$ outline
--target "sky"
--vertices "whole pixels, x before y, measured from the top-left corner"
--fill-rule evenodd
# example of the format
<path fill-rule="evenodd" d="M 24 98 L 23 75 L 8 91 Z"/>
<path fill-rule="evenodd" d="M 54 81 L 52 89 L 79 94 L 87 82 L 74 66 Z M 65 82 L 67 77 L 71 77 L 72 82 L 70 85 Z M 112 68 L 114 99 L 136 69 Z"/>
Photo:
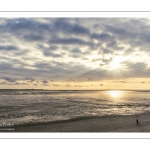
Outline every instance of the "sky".
<path fill-rule="evenodd" d="M 0 18 L 0 89 L 39 89 L 62 90 L 82 90 L 89 89 L 87 90 L 124 89 L 150 89 L 150 60 L 149 62 L 150 54 L 150 18 Z"/>

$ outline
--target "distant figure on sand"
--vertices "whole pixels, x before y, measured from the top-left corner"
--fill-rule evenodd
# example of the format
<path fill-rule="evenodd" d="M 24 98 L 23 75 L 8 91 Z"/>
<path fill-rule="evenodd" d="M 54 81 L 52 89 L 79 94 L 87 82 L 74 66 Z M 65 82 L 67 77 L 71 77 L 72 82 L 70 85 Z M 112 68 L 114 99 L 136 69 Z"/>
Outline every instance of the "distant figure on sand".
<path fill-rule="evenodd" d="M 136 118 L 136 123 L 137 125 L 140 124 L 138 120 L 138 115 Z"/>

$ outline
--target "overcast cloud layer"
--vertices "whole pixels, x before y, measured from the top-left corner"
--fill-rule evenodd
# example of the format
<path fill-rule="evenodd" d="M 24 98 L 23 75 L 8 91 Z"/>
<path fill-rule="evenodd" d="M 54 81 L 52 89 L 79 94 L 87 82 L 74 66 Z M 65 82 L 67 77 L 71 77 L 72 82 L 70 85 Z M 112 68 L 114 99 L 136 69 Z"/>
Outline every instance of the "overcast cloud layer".
<path fill-rule="evenodd" d="M 7 85 L 12 84 L 17 85 L 21 84 L 26 85 L 34 83 L 35 86 L 39 84 L 44 86 L 48 86 L 50 82 L 67 82 L 71 81 L 75 82 L 107 80 L 111 79 L 138 78 L 149 78 L 150 72 L 150 19 L 142 18 L 96 18 L 98 19 L 90 18 L 34 18 L 4 19 L 0 18 L 0 76 L 1 84 Z M 55 84 L 52 86 L 60 86 Z M 65 85 L 69 87 L 69 84 Z M 99 85 L 103 87 L 103 84 Z"/>

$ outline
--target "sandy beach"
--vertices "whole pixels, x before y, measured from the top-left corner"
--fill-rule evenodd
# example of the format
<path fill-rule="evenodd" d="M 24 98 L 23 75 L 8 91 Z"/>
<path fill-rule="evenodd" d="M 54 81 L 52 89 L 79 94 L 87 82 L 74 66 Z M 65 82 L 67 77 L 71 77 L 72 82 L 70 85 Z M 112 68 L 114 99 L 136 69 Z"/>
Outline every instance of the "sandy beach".
<path fill-rule="evenodd" d="M 0 131 L 3 132 L 150 132 L 150 113 L 147 113 L 143 114 L 138 114 L 139 118 L 140 125 L 136 125 L 136 115 L 131 115 L 122 116 L 120 115 L 116 116 L 112 116 L 92 117 L 86 117 L 73 119 L 65 121 L 52 122 L 42 123 L 30 124 L 26 124 L 18 126 L 15 126 L 13 131 Z"/>

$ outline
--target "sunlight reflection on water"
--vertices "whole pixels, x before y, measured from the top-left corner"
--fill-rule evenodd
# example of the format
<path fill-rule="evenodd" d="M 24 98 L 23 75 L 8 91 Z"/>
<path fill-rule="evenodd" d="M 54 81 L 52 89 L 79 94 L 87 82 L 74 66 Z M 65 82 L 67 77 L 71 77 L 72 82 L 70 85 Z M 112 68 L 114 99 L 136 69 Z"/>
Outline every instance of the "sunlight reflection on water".
<path fill-rule="evenodd" d="M 63 120 L 76 117 L 82 116 L 94 116 L 113 115 L 117 114 L 118 115 L 128 115 L 146 112 L 149 111 L 150 113 L 150 92 L 130 91 L 113 90 L 109 91 L 84 91 L 60 92 L 54 92 L 56 93 L 50 91 L 48 95 L 44 93 L 42 94 L 37 93 L 27 95 L 27 94 L 23 95 L 19 95 L 15 93 L 12 95 L 6 93 L 4 94 L 1 93 L 0 100 L 0 123 L 4 121 L 14 121 L 16 125 L 17 123 L 34 122 L 44 122 L 58 120 Z"/>
<path fill-rule="evenodd" d="M 108 94 L 112 97 L 119 97 L 125 92 L 122 91 L 115 90 L 111 91 L 107 91 L 107 95 Z"/>

